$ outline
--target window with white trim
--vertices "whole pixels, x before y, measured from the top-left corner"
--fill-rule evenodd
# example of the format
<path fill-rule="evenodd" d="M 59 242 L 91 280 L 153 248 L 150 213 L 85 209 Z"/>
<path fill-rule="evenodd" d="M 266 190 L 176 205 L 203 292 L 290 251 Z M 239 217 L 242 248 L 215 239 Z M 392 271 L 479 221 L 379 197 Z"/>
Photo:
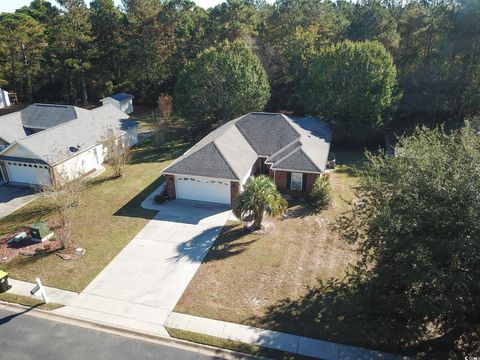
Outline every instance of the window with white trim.
<path fill-rule="evenodd" d="M 301 173 L 293 173 L 292 171 L 291 176 L 291 180 L 290 189 L 296 191 L 300 191 L 302 190 L 303 174 Z"/>

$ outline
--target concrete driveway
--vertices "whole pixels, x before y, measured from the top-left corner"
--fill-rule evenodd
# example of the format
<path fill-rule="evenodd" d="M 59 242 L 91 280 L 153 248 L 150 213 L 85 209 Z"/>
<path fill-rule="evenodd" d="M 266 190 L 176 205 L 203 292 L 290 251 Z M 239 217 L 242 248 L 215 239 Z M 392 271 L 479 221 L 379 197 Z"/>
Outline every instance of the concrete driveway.
<path fill-rule="evenodd" d="M 55 311 L 61 313 L 159 335 L 167 335 L 162 325 L 182 295 L 223 226 L 231 214 L 231 210 L 223 206 L 197 202 L 175 200 L 162 207 L 160 211 L 95 279 L 87 287 L 71 305 Z"/>
<path fill-rule="evenodd" d="M 16 186 L 7 184 L 0 186 L 0 219 L 8 215 L 18 209 L 22 207 L 33 200 L 38 196 L 38 193 L 35 193 L 31 188 L 27 187 Z"/>

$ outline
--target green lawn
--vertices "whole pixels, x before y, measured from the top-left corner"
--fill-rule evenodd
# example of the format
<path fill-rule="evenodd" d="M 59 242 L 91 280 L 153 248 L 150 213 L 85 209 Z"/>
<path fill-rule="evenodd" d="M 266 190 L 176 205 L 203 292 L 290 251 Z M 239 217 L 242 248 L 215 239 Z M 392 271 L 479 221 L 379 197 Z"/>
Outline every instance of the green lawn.
<path fill-rule="evenodd" d="M 240 222 L 228 222 L 177 305 L 174 311 L 210 318 L 315 337 L 319 327 L 314 318 L 300 322 L 289 321 L 288 315 L 276 317 L 274 325 L 270 319 L 274 307 L 287 301 L 295 302 L 301 300 L 310 289 L 317 284 L 317 279 L 343 278 L 347 265 L 355 263 L 357 256 L 353 248 L 340 239 L 333 227 L 336 218 L 346 207 L 346 201 L 352 198 L 352 187 L 358 182 L 350 165 L 359 164 L 363 157 L 351 150 L 338 155 L 336 163 L 342 163 L 331 173 L 331 182 L 334 207 L 318 212 L 305 203 L 291 202 L 287 219 L 266 219 L 274 223 L 276 229 L 273 233 L 261 236 L 246 232 Z"/>
<path fill-rule="evenodd" d="M 154 148 L 151 142 L 147 141 L 133 151 L 132 163 L 126 167 L 123 178 L 112 180 L 110 168 L 105 173 L 89 182 L 82 195 L 82 202 L 73 212 L 73 234 L 75 243 L 87 250 L 85 256 L 72 261 L 64 261 L 54 254 L 31 257 L 18 256 L 8 264 L 2 264 L 2 268 L 10 273 L 10 277 L 33 282 L 36 276 L 40 277 L 45 285 L 80 292 L 147 223 L 157 212 L 140 208 L 141 201 L 158 187 L 163 179 L 160 178 L 160 171 L 174 159 L 182 153 L 186 145 L 178 142 L 171 142 L 163 152 Z M 0 234 L 10 233 L 22 226 L 31 224 L 37 220 L 47 219 L 50 215 L 40 198 L 18 210 L 0 221 Z"/>

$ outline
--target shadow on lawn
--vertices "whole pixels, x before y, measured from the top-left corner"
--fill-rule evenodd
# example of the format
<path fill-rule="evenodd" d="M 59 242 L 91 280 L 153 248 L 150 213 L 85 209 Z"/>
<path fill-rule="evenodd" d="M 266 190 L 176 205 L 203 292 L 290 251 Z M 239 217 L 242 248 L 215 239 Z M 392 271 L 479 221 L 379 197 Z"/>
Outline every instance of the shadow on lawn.
<path fill-rule="evenodd" d="M 338 280 L 331 279 L 327 281 L 319 281 L 316 286 L 309 288 L 304 295 L 296 299 L 286 298 L 268 307 L 263 316 L 255 316 L 245 320 L 246 324 L 262 328 L 323 340 L 391 353 L 402 354 L 407 354 L 416 358 L 446 358 L 449 351 L 454 348 L 454 343 L 450 338 L 441 336 L 430 340 L 426 340 L 425 328 L 421 324 L 422 320 L 418 318 L 407 318 L 400 312 L 393 311 L 396 305 L 388 304 L 384 301 L 382 294 L 375 293 L 367 282 L 361 285 L 353 286 Z M 379 359 L 368 352 L 361 356 L 352 354 L 343 358 Z M 342 347 L 348 353 L 352 348 Z M 265 343 L 270 340 L 265 338 Z"/>
<path fill-rule="evenodd" d="M 114 213 L 114 216 L 134 217 L 147 219 L 152 220 L 158 212 L 158 211 L 151 210 L 142 208 L 141 203 L 164 182 L 164 177 L 160 176 L 140 192 L 133 198 Z"/>
<path fill-rule="evenodd" d="M 25 207 L 20 209 L 0 220 L 0 236 L 13 232 L 24 226 L 28 226 L 38 221 L 43 220 L 45 216 L 51 213 L 51 209 L 46 206 L 39 205 L 24 211 Z"/>
<path fill-rule="evenodd" d="M 187 150 L 190 145 L 188 142 L 182 141 L 171 141 L 166 144 L 162 149 L 158 149 L 155 145 L 153 139 L 149 138 L 140 145 L 132 150 L 132 156 L 131 165 L 146 163 L 157 162 L 162 162 L 175 159 L 181 155 Z"/>
<path fill-rule="evenodd" d="M 203 232 L 190 240 L 182 243 L 177 246 L 177 255 L 169 259 L 171 261 L 179 261 L 185 259 L 192 262 L 207 262 L 225 259 L 239 254 L 246 250 L 249 245 L 258 239 L 251 239 L 240 242 L 239 239 L 250 232 L 236 225 L 227 225 L 223 228 L 220 226 L 204 230 Z M 213 239 L 218 232 L 220 233 L 212 246 Z"/>

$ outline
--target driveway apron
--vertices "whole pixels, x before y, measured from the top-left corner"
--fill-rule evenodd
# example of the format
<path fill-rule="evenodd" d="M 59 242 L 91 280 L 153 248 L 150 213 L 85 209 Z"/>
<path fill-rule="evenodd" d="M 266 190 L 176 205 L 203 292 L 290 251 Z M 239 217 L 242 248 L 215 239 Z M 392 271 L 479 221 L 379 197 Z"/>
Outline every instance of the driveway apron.
<path fill-rule="evenodd" d="M 163 325 L 188 285 L 231 213 L 225 206 L 198 202 L 175 200 L 162 207 L 160 211 L 88 286 L 71 305 L 54 311 L 67 315 L 71 315 L 102 323 L 128 328 L 158 335 L 167 335 Z"/>

